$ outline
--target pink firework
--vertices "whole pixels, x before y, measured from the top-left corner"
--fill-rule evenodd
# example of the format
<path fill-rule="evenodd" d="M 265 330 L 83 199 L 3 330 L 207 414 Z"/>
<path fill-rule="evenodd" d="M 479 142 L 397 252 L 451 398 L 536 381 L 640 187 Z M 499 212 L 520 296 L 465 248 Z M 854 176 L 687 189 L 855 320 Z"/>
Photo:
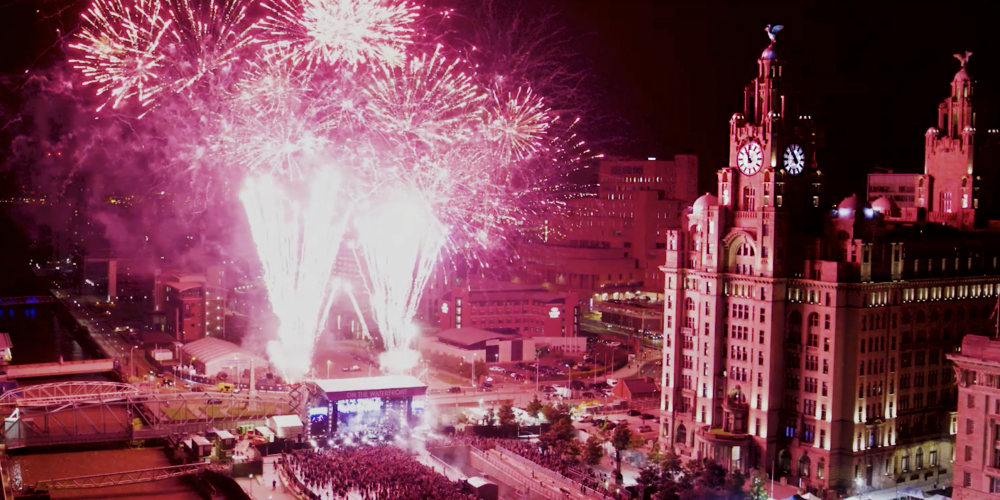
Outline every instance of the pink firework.
<path fill-rule="evenodd" d="M 283 180 L 266 174 L 250 176 L 245 182 L 241 197 L 263 269 L 263 275 L 272 309 L 280 322 L 277 334 L 278 340 L 268 344 L 268 355 L 288 380 L 299 380 L 309 371 L 315 342 L 326 323 L 334 292 L 331 273 L 349 218 L 350 208 L 339 195 L 342 185 L 342 177 L 337 167 L 316 170 L 307 188 L 300 192 L 284 187 Z"/>
<path fill-rule="evenodd" d="M 483 122 L 485 93 L 461 67 L 462 61 L 458 59 L 449 60 L 442 54 L 440 45 L 433 53 L 416 55 L 401 67 L 382 65 L 378 68 L 371 83 L 365 90 L 368 127 L 393 141 L 435 147 L 446 146 L 469 140 L 474 137 Z"/>
<path fill-rule="evenodd" d="M 78 36 L 81 41 L 70 46 L 82 54 L 70 60 L 86 79 L 85 84 L 97 86 L 97 95 L 107 95 L 107 100 L 97 110 L 103 109 L 109 103 L 115 109 L 125 100 L 136 96 L 141 106 L 149 106 L 153 97 L 165 87 L 159 77 L 162 70 L 162 54 L 158 51 L 172 23 L 165 15 L 165 10 L 159 0 L 96 0 L 83 16 L 83 25 Z"/>
<path fill-rule="evenodd" d="M 552 121 L 552 117 L 542 98 L 532 93 L 531 88 L 518 88 L 514 94 L 496 89 L 490 94 L 492 98 L 488 109 L 487 127 L 488 139 L 493 143 L 501 162 L 506 163 L 522 160 L 538 152 L 544 147 L 545 135 Z"/>
<path fill-rule="evenodd" d="M 379 329 L 386 352 L 382 360 L 383 369 L 397 373 L 409 372 L 420 357 L 414 350 L 414 341 L 419 331 L 413 321 L 425 286 L 431 274 L 445 237 L 445 230 L 438 220 L 425 198 L 426 194 L 409 186 L 394 184 L 383 188 L 378 194 L 378 201 L 372 200 L 372 206 L 356 220 L 360 255 L 357 257 L 367 273 L 372 312 Z"/>
<path fill-rule="evenodd" d="M 242 51 L 254 43 L 247 13 L 253 0 L 163 0 L 169 7 L 168 11 L 171 21 L 170 36 L 161 48 L 166 57 L 164 64 L 170 69 L 171 91 L 180 92 L 211 76 L 234 73 L 239 64 Z M 225 79 L 221 84 L 229 83 Z"/>
<path fill-rule="evenodd" d="M 419 9 L 414 4 L 392 0 L 269 0 L 263 4 L 270 13 L 259 26 L 271 48 L 310 68 L 318 67 L 322 63 L 333 65 L 342 64 L 351 67 L 376 62 L 396 64 L 405 59 L 405 51 L 412 42 L 413 24 L 417 21 Z"/>

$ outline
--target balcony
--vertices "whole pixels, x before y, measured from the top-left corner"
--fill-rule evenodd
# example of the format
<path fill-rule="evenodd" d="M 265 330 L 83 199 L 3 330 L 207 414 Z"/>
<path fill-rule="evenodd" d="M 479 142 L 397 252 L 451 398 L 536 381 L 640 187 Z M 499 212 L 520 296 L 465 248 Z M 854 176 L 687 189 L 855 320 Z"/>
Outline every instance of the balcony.
<path fill-rule="evenodd" d="M 698 430 L 698 435 L 705 441 L 717 444 L 736 445 L 749 445 L 751 438 L 750 434 L 743 433 L 735 433 L 727 432 L 720 428 L 713 429 L 707 425 Z"/>

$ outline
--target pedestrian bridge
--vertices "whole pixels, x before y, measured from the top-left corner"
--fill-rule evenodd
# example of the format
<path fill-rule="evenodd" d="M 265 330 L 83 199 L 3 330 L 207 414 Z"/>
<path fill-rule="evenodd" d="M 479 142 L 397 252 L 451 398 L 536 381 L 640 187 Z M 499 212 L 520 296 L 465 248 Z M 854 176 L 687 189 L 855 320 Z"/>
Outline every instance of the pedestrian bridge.
<path fill-rule="evenodd" d="M 161 438 L 177 432 L 188 433 L 206 430 L 213 427 L 231 429 L 244 425 L 263 426 L 267 418 L 276 415 L 296 414 L 301 410 L 293 405 L 293 396 L 287 393 L 254 394 L 188 393 L 169 392 L 153 393 L 140 392 L 128 384 L 105 382 L 70 382 L 27 387 L 8 392 L 0 398 L 0 409 L 5 416 L 3 437 L 7 450 L 30 447 Z"/>
<path fill-rule="evenodd" d="M 9 365 L 7 369 L 7 378 L 16 379 L 46 377 L 66 375 L 72 375 L 109 372 L 114 370 L 114 361 L 110 359 L 99 359 L 95 360 L 86 360 L 16 365 Z"/>
<path fill-rule="evenodd" d="M 48 294 L 44 296 L 26 296 L 4 297 L 0 297 L 0 307 L 25 305 L 29 305 L 50 303 L 54 303 L 56 299 Z"/>

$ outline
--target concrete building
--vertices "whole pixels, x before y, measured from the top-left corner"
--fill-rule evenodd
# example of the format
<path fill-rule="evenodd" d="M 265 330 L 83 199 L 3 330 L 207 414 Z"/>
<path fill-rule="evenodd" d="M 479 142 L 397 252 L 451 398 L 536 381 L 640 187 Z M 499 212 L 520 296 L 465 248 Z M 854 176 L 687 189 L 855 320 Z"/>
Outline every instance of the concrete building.
<path fill-rule="evenodd" d="M 958 401 L 957 418 L 951 422 L 951 432 L 956 435 L 954 463 L 953 499 L 958 500 L 975 500 L 996 499 L 1000 494 L 1000 341 L 981 336 L 968 335 L 963 339 L 961 352 L 946 356 L 954 362 L 958 387 Z"/>
<path fill-rule="evenodd" d="M 665 266 L 662 442 L 687 457 L 711 457 L 733 469 L 761 469 L 783 483 L 802 487 L 827 498 L 935 480 L 945 485 L 951 478 L 954 440 L 950 425 L 957 407 L 952 368 L 945 355 L 958 348 L 962 336 L 989 328 L 989 316 L 1000 292 L 1000 232 L 961 230 L 968 225 L 897 220 L 890 199 L 872 205 L 854 195 L 831 210 L 824 208 L 821 173 L 813 155 L 814 125 L 809 115 L 798 110 L 782 77 L 784 62 L 774 41 L 758 58 L 758 75 L 746 88 L 744 110 L 730 119 L 730 165 L 719 170 L 717 195 L 703 195 L 692 205 L 683 229 L 667 232 Z"/>
<path fill-rule="evenodd" d="M 157 272 L 154 278 L 154 301 L 153 324 L 163 331 L 170 333 L 179 341 L 186 342 L 200 339 L 209 336 L 222 336 L 225 330 L 226 299 L 227 293 L 223 286 L 224 275 L 222 268 L 211 268 L 205 275 L 176 272 L 165 273 Z"/>
<path fill-rule="evenodd" d="M 472 327 L 465 328 L 452 328 L 439 332 L 433 337 L 426 336 L 419 339 L 419 347 L 422 352 L 434 352 L 469 360 L 481 360 L 487 363 L 530 362 L 535 361 L 535 339 L 525 338 L 515 334 L 507 334 L 488 331 Z"/>
<path fill-rule="evenodd" d="M 666 230 L 681 227 L 683 210 L 696 198 L 698 164 L 697 157 L 692 155 L 676 155 L 672 161 L 652 159 L 643 160 L 609 159 L 600 162 L 597 192 L 592 196 L 568 201 L 566 213 L 553 216 L 543 232 L 541 240 L 523 246 L 518 250 L 526 265 L 522 277 L 525 282 L 542 283 L 552 291 L 572 291 L 585 298 L 585 308 L 601 310 L 595 305 L 607 300 L 625 300 L 639 298 L 655 303 L 662 297 L 663 277 L 658 268 L 664 257 L 664 238 Z"/>
<path fill-rule="evenodd" d="M 578 294 L 549 292 L 539 286 L 474 279 L 467 282 L 465 286 L 455 286 L 439 299 L 438 326 L 443 329 L 472 327 L 497 332 L 516 333 L 526 338 L 537 337 L 576 337 L 578 331 L 580 315 Z"/>
<path fill-rule="evenodd" d="M 868 202 L 873 202 L 883 197 L 890 199 L 900 208 L 913 209 L 917 207 L 916 193 L 919 182 L 920 174 L 910 173 L 877 173 L 868 175 L 867 191 L 868 195 Z"/>

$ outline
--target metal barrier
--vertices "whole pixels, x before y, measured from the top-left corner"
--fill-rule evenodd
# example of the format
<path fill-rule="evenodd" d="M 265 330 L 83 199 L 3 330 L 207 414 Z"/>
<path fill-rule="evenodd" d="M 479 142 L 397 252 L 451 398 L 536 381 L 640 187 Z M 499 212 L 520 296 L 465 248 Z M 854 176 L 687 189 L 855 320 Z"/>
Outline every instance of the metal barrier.
<path fill-rule="evenodd" d="M 591 495 L 604 496 L 605 494 L 587 486 L 573 479 L 551 470 L 501 446 L 496 446 L 495 449 L 501 454 L 521 463 L 546 476 L 554 480 L 564 484 L 569 483 L 568 486 Z"/>
<path fill-rule="evenodd" d="M 551 500 L 562 500 L 565 498 L 554 491 L 544 487 L 538 487 L 528 480 L 527 476 L 524 476 L 522 472 L 518 471 L 487 453 L 472 446 L 469 452 L 478 457 L 505 474 L 524 491 L 524 495 L 530 498 L 531 493 L 535 492 L 544 497 Z M 519 480 L 518 477 L 524 477 L 526 480 Z"/>

